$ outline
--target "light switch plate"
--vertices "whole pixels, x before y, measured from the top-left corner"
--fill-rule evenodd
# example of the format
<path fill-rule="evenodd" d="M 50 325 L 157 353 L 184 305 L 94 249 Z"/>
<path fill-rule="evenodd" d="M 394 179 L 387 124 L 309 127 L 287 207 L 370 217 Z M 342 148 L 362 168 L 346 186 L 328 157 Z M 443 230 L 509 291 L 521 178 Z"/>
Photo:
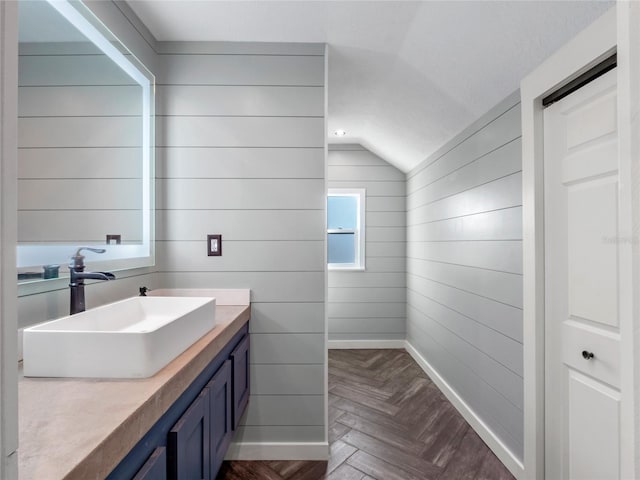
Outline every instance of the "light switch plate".
<path fill-rule="evenodd" d="M 222 256 L 222 234 L 207 234 L 207 240 L 208 256 Z"/>

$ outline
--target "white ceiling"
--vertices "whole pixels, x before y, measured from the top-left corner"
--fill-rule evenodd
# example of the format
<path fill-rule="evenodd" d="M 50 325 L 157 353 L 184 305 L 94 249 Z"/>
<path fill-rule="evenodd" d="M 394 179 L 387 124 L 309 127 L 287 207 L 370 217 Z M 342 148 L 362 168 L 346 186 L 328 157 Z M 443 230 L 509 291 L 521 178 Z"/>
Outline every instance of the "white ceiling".
<path fill-rule="evenodd" d="M 159 41 L 326 42 L 330 45 L 328 138 L 330 142 L 360 143 L 404 171 L 410 170 L 517 88 L 521 79 L 563 44 L 613 5 L 611 1 L 334 1 L 324 0 L 306 1 L 128 0 L 129 4 Z M 339 139 L 332 135 L 336 129 L 346 129 L 347 135 Z"/>

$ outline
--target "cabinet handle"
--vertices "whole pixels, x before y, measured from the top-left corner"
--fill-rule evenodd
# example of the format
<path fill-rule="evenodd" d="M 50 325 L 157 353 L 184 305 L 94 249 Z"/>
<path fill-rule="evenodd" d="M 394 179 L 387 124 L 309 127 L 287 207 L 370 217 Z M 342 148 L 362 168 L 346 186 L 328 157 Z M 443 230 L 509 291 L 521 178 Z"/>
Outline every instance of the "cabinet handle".
<path fill-rule="evenodd" d="M 584 350 L 582 352 L 582 357 L 586 360 L 590 360 L 594 358 L 594 353 Z"/>

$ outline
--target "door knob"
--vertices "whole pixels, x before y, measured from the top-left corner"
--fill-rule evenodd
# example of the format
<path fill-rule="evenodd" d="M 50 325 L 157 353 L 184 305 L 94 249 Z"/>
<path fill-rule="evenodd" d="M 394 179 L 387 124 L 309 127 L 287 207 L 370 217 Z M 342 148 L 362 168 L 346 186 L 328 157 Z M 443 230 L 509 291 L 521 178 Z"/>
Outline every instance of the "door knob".
<path fill-rule="evenodd" d="M 589 360 L 594 358 L 594 353 L 584 350 L 582 352 L 582 356 L 585 360 Z"/>

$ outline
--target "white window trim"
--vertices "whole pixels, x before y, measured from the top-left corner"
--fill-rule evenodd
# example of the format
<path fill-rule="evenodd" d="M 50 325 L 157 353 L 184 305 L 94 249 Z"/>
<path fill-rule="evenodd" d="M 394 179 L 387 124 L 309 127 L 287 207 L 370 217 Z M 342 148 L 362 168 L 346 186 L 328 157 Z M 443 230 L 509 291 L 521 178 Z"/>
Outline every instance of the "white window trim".
<path fill-rule="evenodd" d="M 328 263 L 328 270 L 339 271 L 364 271 L 366 255 L 365 248 L 365 237 L 366 227 L 365 223 L 366 213 L 366 189 L 360 188 L 328 188 L 327 200 L 329 196 L 357 196 L 359 200 L 359 208 L 357 214 L 357 222 L 358 228 L 354 230 L 332 230 L 326 229 L 326 234 L 342 232 L 343 233 L 354 233 L 356 237 L 356 249 L 355 256 L 358 262 L 350 264 L 339 263 L 341 264 Z"/>

